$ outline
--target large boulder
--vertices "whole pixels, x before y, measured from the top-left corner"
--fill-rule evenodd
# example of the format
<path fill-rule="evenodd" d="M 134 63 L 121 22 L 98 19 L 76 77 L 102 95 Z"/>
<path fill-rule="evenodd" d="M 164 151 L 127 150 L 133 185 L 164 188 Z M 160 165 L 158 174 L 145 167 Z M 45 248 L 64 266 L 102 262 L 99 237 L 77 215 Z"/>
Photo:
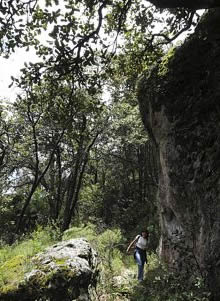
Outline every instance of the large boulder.
<path fill-rule="evenodd" d="M 160 248 L 162 257 L 170 264 L 189 266 L 197 271 L 206 278 L 207 283 L 213 294 L 213 300 L 220 300 L 220 9 L 209 11 L 198 26 L 193 35 L 185 41 L 183 45 L 174 50 L 170 50 L 163 60 L 148 73 L 141 77 L 138 88 L 138 96 L 142 118 L 152 140 L 157 145 L 160 163 L 160 169 L 158 199 L 162 234 Z"/>
<path fill-rule="evenodd" d="M 9 301 L 73 301 L 87 301 L 95 299 L 95 290 L 98 278 L 98 261 L 96 252 L 91 247 L 89 243 L 84 239 L 73 239 L 67 241 L 61 242 L 47 249 L 33 258 L 32 260 L 36 268 L 26 275 L 24 280 L 18 284 L 17 289 L 0 295 L 0 300 Z"/>

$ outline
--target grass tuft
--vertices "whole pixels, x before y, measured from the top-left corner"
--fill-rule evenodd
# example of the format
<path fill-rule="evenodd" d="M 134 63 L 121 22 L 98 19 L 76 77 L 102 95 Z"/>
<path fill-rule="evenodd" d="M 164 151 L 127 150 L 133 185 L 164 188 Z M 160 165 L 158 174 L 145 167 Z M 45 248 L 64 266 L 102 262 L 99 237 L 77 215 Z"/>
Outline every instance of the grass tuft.
<path fill-rule="evenodd" d="M 31 259 L 32 257 L 57 241 L 59 236 L 56 229 L 49 226 L 45 227 L 46 228 L 39 227 L 28 237 L 24 238 L 20 241 L 16 241 L 12 246 L 6 245 L 0 247 L 0 293 L 7 291 L 12 290 L 16 288 L 19 281 L 23 279 L 25 274 L 31 271 L 35 266 Z"/>

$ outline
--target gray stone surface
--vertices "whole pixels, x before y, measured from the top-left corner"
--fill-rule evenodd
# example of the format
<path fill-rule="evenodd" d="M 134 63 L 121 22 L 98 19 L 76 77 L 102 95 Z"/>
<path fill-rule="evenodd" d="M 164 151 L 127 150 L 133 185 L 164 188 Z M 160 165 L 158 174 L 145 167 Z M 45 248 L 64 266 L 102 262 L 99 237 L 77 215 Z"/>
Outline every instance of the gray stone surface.
<path fill-rule="evenodd" d="M 142 119 L 150 136 L 158 148 L 160 167 L 158 199 L 162 232 L 160 248 L 161 254 L 166 261 L 179 267 L 188 267 L 190 271 L 196 270 L 204 275 L 213 294 L 213 300 L 220 300 L 220 173 L 220 27 L 220 10 L 216 9 L 209 12 L 203 19 L 192 36 L 180 47 L 169 53 L 166 59 L 142 77 L 139 83 L 139 100 Z"/>
<path fill-rule="evenodd" d="M 21 301 L 89 301 L 95 299 L 95 290 L 99 275 L 97 254 L 91 247 L 89 243 L 84 239 L 74 239 L 61 242 L 47 249 L 33 258 L 32 260 L 36 268 L 29 273 L 25 275 L 25 279 L 18 285 L 18 289 L 3 296 L 0 296 L 0 300 Z"/>

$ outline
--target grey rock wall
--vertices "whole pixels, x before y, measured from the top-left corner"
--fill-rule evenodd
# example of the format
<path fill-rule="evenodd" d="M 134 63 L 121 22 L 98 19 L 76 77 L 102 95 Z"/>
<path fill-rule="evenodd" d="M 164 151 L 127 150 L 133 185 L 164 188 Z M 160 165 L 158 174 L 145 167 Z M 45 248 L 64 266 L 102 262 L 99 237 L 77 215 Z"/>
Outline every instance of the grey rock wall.
<path fill-rule="evenodd" d="M 204 275 L 213 294 L 213 300 L 220 300 L 220 9 L 210 11 L 203 19 L 192 36 L 178 49 L 170 51 L 162 61 L 148 73 L 143 75 L 138 86 L 138 95 L 142 119 L 151 138 L 157 144 L 160 160 L 160 169 L 158 200 L 160 211 L 160 220 L 162 233 L 160 247 L 161 256 L 171 265 L 181 266 L 187 262 L 191 269 L 195 269 Z"/>

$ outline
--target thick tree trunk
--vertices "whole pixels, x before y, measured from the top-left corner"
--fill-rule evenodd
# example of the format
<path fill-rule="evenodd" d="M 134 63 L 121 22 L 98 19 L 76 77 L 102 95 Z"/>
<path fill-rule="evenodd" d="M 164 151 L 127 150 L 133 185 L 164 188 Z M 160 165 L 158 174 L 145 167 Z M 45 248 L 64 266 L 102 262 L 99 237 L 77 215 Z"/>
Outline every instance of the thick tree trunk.
<path fill-rule="evenodd" d="M 194 10 L 201 9 L 207 9 L 211 8 L 220 7 L 220 1 L 218 0 L 149 0 L 151 3 L 160 8 L 181 8 L 196 9 Z"/>
<path fill-rule="evenodd" d="M 196 30 L 195 34 L 171 55 L 168 63 L 163 62 L 151 71 L 151 73 L 143 77 L 139 84 L 139 100 L 142 118 L 147 129 L 150 129 L 159 149 L 160 163 L 161 167 L 159 181 L 158 199 L 160 211 L 160 220 L 162 232 L 160 251 L 163 258 L 169 263 L 179 267 L 187 265 L 192 273 L 193 269 L 204 276 L 207 284 L 212 293 L 212 300 L 219 301 L 220 297 L 220 171 L 220 152 L 219 148 L 220 140 L 220 47 L 220 8 L 208 13 Z M 180 253 L 184 250 L 184 257 Z"/>

